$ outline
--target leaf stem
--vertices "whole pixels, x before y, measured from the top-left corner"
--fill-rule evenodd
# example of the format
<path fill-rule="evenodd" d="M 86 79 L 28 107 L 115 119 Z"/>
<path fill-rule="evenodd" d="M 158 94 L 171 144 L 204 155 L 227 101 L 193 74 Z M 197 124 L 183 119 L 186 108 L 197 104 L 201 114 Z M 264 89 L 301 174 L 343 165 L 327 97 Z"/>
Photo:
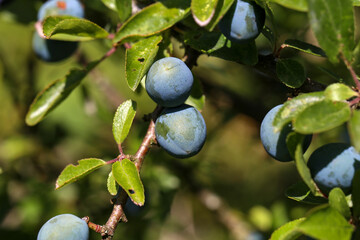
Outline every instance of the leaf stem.
<path fill-rule="evenodd" d="M 351 64 L 342 53 L 341 56 L 341 57 L 346 66 L 350 72 L 351 75 L 356 86 L 357 90 L 360 90 L 360 82 Z"/>

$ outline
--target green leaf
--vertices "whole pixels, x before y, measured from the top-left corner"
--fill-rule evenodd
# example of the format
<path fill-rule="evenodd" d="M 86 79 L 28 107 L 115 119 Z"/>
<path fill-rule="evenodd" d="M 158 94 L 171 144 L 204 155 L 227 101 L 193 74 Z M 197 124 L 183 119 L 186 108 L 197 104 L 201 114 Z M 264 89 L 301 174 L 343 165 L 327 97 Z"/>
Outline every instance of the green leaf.
<path fill-rule="evenodd" d="M 353 5 L 356 6 L 360 6 L 360 0 L 353 0 Z"/>
<path fill-rule="evenodd" d="M 351 197 L 353 204 L 352 210 L 354 219 L 359 219 L 360 217 L 360 170 L 357 170 L 354 175 L 354 177 L 352 181 L 352 193 Z"/>
<path fill-rule="evenodd" d="M 336 209 L 339 213 L 347 219 L 349 220 L 351 216 L 350 208 L 349 207 L 347 202 L 346 197 L 343 191 L 339 188 L 335 188 L 331 190 L 329 196 L 329 204 L 332 208 Z"/>
<path fill-rule="evenodd" d="M 326 98 L 333 101 L 340 101 L 349 99 L 350 98 L 359 95 L 348 86 L 344 84 L 340 83 L 335 83 L 330 85 L 326 88 L 324 93 Z"/>
<path fill-rule="evenodd" d="M 113 175 L 112 171 L 111 171 L 108 176 L 107 181 L 107 188 L 109 193 L 114 196 L 117 194 L 117 187 L 115 179 Z"/>
<path fill-rule="evenodd" d="M 121 22 L 124 22 L 131 16 L 132 12 L 132 0 L 115 0 L 115 4 L 117 12 L 118 12 L 119 18 Z"/>
<path fill-rule="evenodd" d="M 67 16 L 59 16 L 55 17 L 50 17 L 46 18 L 43 24 L 43 31 L 45 36 L 52 39 L 56 40 L 73 41 L 85 41 L 104 38 L 107 38 L 109 34 L 108 32 L 96 24 L 90 21 L 85 19 Z"/>
<path fill-rule="evenodd" d="M 217 28 L 217 24 L 230 8 L 234 1 L 235 0 L 219 0 L 217 6 L 215 10 L 215 13 L 210 22 L 206 27 L 207 30 L 212 31 L 213 31 L 216 26 Z"/>
<path fill-rule="evenodd" d="M 303 52 L 317 56 L 323 57 L 327 57 L 325 52 L 320 48 L 311 44 L 301 41 L 294 39 L 286 39 L 284 43 L 286 47 L 290 47 L 291 48 L 296 49 Z"/>
<path fill-rule="evenodd" d="M 74 182 L 97 169 L 107 164 L 106 163 L 106 162 L 100 159 L 92 158 L 88 158 L 90 159 L 83 159 L 78 161 L 78 165 L 75 165 L 77 166 L 71 164 L 65 167 L 65 168 L 61 173 L 57 179 L 56 184 L 56 189 L 58 189 L 70 183 Z"/>
<path fill-rule="evenodd" d="M 276 63 L 276 72 L 278 77 L 282 83 L 291 88 L 299 88 L 304 82 L 306 78 L 305 73 L 305 71 L 303 67 L 300 63 L 295 60 L 291 59 L 279 59 Z"/>
<path fill-rule="evenodd" d="M 330 207 L 326 207 L 314 212 L 309 216 L 301 223 L 296 228 L 305 234 L 320 240 L 351 240 L 351 235 L 354 229 L 352 225 L 337 211 Z"/>
<path fill-rule="evenodd" d="M 274 119 L 273 125 L 275 131 L 279 131 L 288 123 L 306 108 L 311 105 L 317 102 L 322 101 L 325 97 L 323 92 L 311 92 L 313 93 L 302 94 L 284 103 L 283 107 L 280 108 Z"/>
<path fill-rule="evenodd" d="M 197 29 L 197 30 L 185 33 L 185 37 L 184 42 L 188 45 L 194 49 L 203 53 L 211 54 L 213 52 L 220 49 L 220 48 L 224 47 L 225 44 L 227 40 L 225 36 L 222 34 L 218 32 L 210 32 L 199 29 Z"/>
<path fill-rule="evenodd" d="M 190 95 L 186 101 L 185 102 L 185 103 L 194 107 L 199 110 L 201 110 L 204 108 L 205 102 L 205 96 L 203 93 L 200 82 L 198 79 L 194 78 L 194 80 Z"/>
<path fill-rule="evenodd" d="M 113 42 L 120 44 L 126 41 L 134 40 L 138 38 L 150 36 L 156 34 L 169 28 L 179 21 L 186 17 L 190 11 L 190 4 L 189 0 L 168 0 L 163 2 L 157 2 L 143 9 L 128 19 L 121 27 L 114 37 Z"/>
<path fill-rule="evenodd" d="M 358 110 L 353 111 L 353 112 L 349 122 L 348 123 L 348 131 L 350 136 L 351 142 L 355 149 L 359 152 L 360 152 L 360 111 Z"/>
<path fill-rule="evenodd" d="M 287 8 L 295 10 L 304 12 L 308 11 L 308 5 L 307 0 L 270 0 L 270 1 L 278 4 Z"/>
<path fill-rule="evenodd" d="M 242 64 L 254 66 L 258 61 L 257 49 L 254 41 L 251 41 L 247 43 L 242 43 L 242 44 L 229 41 L 227 41 L 225 46 L 217 50 L 210 53 L 210 56 L 214 56 L 225 60 L 232 61 Z"/>
<path fill-rule="evenodd" d="M 144 205 L 145 199 L 144 188 L 140 178 L 139 173 L 136 168 L 135 164 L 128 159 L 124 159 L 119 162 L 115 162 L 112 167 L 112 169 L 113 175 L 116 181 L 126 192 L 135 204 L 140 206 Z"/>
<path fill-rule="evenodd" d="M 124 141 L 127 136 L 129 132 L 134 118 L 136 113 L 136 102 L 131 100 L 127 100 L 119 106 L 115 114 L 113 121 L 113 127 L 112 129 L 114 138 L 117 143 L 120 144 Z"/>
<path fill-rule="evenodd" d="M 91 70 L 101 61 L 96 61 L 91 63 L 84 69 L 74 69 L 69 72 L 64 78 L 56 80 L 49 85 L 38 94 L 32 103 L 29 109 L 25 120 L 27 125 L 32 126 L 36 124 L 42 120 L 45 116 L 59 105 L 63 101 L 67 98 L 74 89 L 78 86 L 88 73 Z"/>
<path fill-rule="evenodd" d="M 285 224 L 279 228 L 275 230 L 272 234 L 270 238 L 270 240 L 293 240 L 297 239 L 300 235 L 303 235 L 301 233 L 297 231 L 296 227 L 302 222 L 306 219 L 305 218 L 301 218 L 289 222 Z"/>
<path fill-rule="evenodd" d="M 337 56 L 341 53 L 344 55 L 347 60 L 351 61 L 352 55 L 352 51 L 354 47 L 354 18 L 352 2 L 351 0 L 333 0 L 329 1 L 325 0 L 308 0 L 309 8 L 309 13 L 310 24 L 321 47 L 325 50 L 326 54 L 331 62 L 338 62 Z"/>
<path fill-rule="evenodd" d="M 307 107 L 306 109 L 297 115 L 293 121 L 293 126 L 295 131 L 305 134 L 318 133 L 329 130 L 338 126 L 339 126 L 349 120 L 351 116 L 351 111 L 349 106 L 347 102 L 335 102 L 328 100 L 324 100 Z"/>
<path fill-rule="evenodd" d="M 159 49 L 159 44 L 162 40 L 162 36 L 157 35 L 156 36 L 150 37 L 137 42 L 137 43 L 133 44 L 131 48 L 126 50 L 125 61 L 125 70 L 126 68 L 125 74 L 126 80 L 131 90 L 135 91 L 139 84 L 141 80 L 145 75 L 152 64 L 153 63 Z"/>
<path fill-rule="evenodd" d="M 303 156 L 303 144 L 304 136 L 298 140 L 298 141 L 295 152 L 295 164 L 298 172 L 301 177 L 310 190 L 315 196 L 319 196 L 316 185 L 311 176 L 310 170 L 309 169 Z"/>
<path fill-rule="evenodd" d="M 116 11 L 117 11 L 116 2 L 118 0 L 101 0 L 104 4 L 105 5 L 110 9 Z"/>
<path fill-rule="evenodd" d="M 218 0 L 192 0 L 191 3 L 191 8 L 193 17 L 195 21 L 199 26 L 203 27 L 209 24 L 215 13 L 216 6 L 218 2 Z"/>
<path fill-rule="evenodd" d="M 309 188 L 303 181 L 296 183 L 288 188 L 285 193 L 287 197 L 296 201 L 309 204 L 318 204 L 327 203 L 327 199 L 323 197 L 318 196 L 314 196 L 311 192 Z"/>
<path fill-rule="evenodd" d="M 276 37 L 274 33 L 269 27 L 265 26 L 264 26 L 262 30 L 262 34 L 268 39 L 273 49 L 275 47 L 276 41 Z"/>

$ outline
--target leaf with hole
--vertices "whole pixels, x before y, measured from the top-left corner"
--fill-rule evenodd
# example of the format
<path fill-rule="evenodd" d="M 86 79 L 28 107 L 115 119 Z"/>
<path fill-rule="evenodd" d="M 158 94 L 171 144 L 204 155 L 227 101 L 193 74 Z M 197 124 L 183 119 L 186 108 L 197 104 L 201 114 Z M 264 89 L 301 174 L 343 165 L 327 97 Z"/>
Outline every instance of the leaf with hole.
<path fill-rule="evenodd" d="M 114 163 L 112 167 L 112 172 L 114 177 L 116 181 L 125 191 L 134 203 L 139 206 L 143 206 L 145 201 L 144 188 L 140 178 L 139 173 L 134 163 L 128 159 L 124 159 Z"/>

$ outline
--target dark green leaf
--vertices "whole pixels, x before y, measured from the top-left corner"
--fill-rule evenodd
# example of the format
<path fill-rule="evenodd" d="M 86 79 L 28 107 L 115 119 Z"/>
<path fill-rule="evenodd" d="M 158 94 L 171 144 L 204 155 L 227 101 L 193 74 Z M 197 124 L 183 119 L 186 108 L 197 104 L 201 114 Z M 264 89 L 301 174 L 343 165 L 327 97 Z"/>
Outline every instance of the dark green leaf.
<path fill-rule="evenodd" d="M 297 239 L 300 235 L 302 235 L 296 228 L 299 224 L 305 220 L 305 218 L 300 218 L 287 223 L 282 226 L 274 231 L 271 236 L 270 239 L 271 240 L 293 240 Z"/>
<path fill-rule="evenodd" d="M 117 143 L 120 144 L 124 141 L 127 136 L 129 132 L 134 118 L 136 113 L 136 102 L 135 102 L 131 100 L 127 100 L 119 106 L 115 114 L 113 121 L 113 127 L 112 129 L 114 138 Z"/>
<path fill-rule="evenodd" d="M 291 199 L 304 203 L 311 204 L 318 204 L 327 203 L 327 199 L 323 197 L 315 196 L 312 194 L 309 188 L 303 181 L 296 183 L 288 188 L 286 191 L 286 196 Z"/>
<path fill-rule="evenodd" d="M 56 189 L 58 189 L 70 183 L 74 182 L 97 169 L 105 165 L 107 163 L 106 162 L 100 159 L 92 158 L 88 158 L 90 159 L 83 159 L 78 161 L 78 165 L 75 165 L 77 166 L 71 164 L 66 167 L 61 173 L 57 179 L 56 184 Z"/>
<path fill-rule="evenodd" d="M 308 5 L 307 0 L 269 0 L 272 2 L 276 3 L 285 7 L 291 9 L 304 12 L 308 11 Z"/>
<path fill-rule="evenodd" d="M 273 48 L 274 48 L 276 41 L 276 37 L 274 33 L 269 27 L 265 26 L 264 26 L 262 30 L 262 34 L 269 40 L 272 47 Z"/>
<path fill-rule="evenodd" d="M 92 69 L 99 63 L 99 60 L 88 65 L 88 67 L 84 69 L 74 69 L 69 72 L 64 78 L 57 80 L 53 82 L 37 95 L 30 107 L 25 120 L 27 125 L 33 126 L 39 122 L 51 111 L 69 96 L 70 93 L 78 86 L 88 73 Z"/>
<path fill-rule="evenodd" d="M 217 6 L 215 10 L 215 13 L 210 22 L 206 27 L 209 31 L 213 31 L 216 26 L 221 19 L 226 13 L 230 8 L 234 1 L 235 0 L 218 0 L 218 2 Z"/>
<path fill-rule="evenodd" d="M 179 21 L 186 17 L 190 10 L 190 4 L 189 0 L 169 0 L 162 2 L 157 2 L 143 9 L 134 15 L 130 18 L 124 23 L 116 34 L 113 40 L 114 43 L 121 43 L 139 38 L 144 37 L 150 36 L 156 34 L 169 28 Z"/>
<path fill-rule="evenodd" d="M 184 42 L 196 50 L 205 53 L 210 54 L 215 51 L 218 50 L 224 46 L 226 42 L 226 37 L 222 34 L 218 32 L 210 32 L 199 29 L 195 30 L 197 31 L 187 32 L 185 34 L 185 38 Z"/>
<path fill-rule="evenodd" d="M 353 204 L 353 209 L 352 207 L 353 213 L 354 220 L 355 219 L 359 219 L 360 217 L 360 170 L 357 170 L 354 175 L 354 177 L 352 183 L 352 193 L 351 197 Z"/>
<path fill-rule="evenodd" d="M 117 187 L 115 179 L 113 175 L 112 171 L 111 171 L 108 176 L 107 181 L 107 188 L 109 193 L 114 196 L 117 194 Z"/>
<path fill-rule="evenodd" d="M 311 26 L 320 45 L 325 52 L 331 62 L 338 62 L 337 56 L 341 53 L 351 62 L 352 56 L 352 51 L 354 47 L 354 18 L 352 0 L 333 0 L 329 1 L 325 0 L 308 0 L 309 8 L 309 17 Z"/>
<path fill-rule="evenodd" d="M 131 48 L 126 50 L 125 63 L 125 76 L 128 84 L 131 90 L 135 91 L 139 84 L 141 80 L 145 75 L 153 62 L 159 49 L 159 44 L 162 40 L 162 36 L 157 36 L 150 37 L 137 42 Z"/>
<path fill-rule="evenodd" d="M 115 4 L 116 8 L 117 11 L 121 22 L 123 22 L 125 21 L 131 16 L 132 12 L 132 0 L 115 0 Z"/>
<path fill-rule="evenodd" d="M 43 31 L 45 36 L 52 39 L 56 40 L 75 41 L 85 41 L 103 38 L 107 38 L 109 34 L 108 32 L 96 24 L 88 20 L 84 19 L 66 16 L 59 16 L 55 17 L 50 17 L 46 18 L 43 24 Z"/>
<path fill-rule="evenodd" d="M 200 26 L 206 26 L 211 20 L 215 13 L 216 6 L 218 2 L 218 0 L 192 0 L 191 3 L 191 8 L 194 20 Z"/>
<path fill-rule="evenodd" d="M 112 167 L 112 169 L 113 175 L 117 183 L 124 189 L 131 199 L 135 204 L 140 206 L 144 205 L 145 199 L 144 188 L 140 178 L 139 173 L 136 168 L 135 164 L 128 159 L 124 159 L 119 162 L 115 162 Z"/>
<path fill-rule="evenodd" d="M 205 96 L 203 93 L 200 82 L 198 79 L 194 78 L 194 82 L 192 87 L 190 95 L 186 101 L 185 103 L 194 107 L 199 110 L 201 110 L 204 108 L 205 102 Z"/>
<path fill-rule="evenodd" d="M 350 209 L 347 202 L 346 197 L 343 191 L 339 188 L 335 188 L 331 190 L 329 196 L 329 205 L 333 208 L 337 210 L 343 216 L 348 220 L 350 219 L 351 215 Z"/>
<path fill-rule="evenodd" d="M 214 56 L 222 59 L 236 62 L 241 64 L 250 65 L 254 65 L 256 64 L 258 60 L 257 49 L 254 41 L 242 44 L 236 43 L 229 41 L 227 41 L 225 46 L 216 51 L 211 52 L 209 56 Z"/>
<path fill-rule="evenodd" d="M 325 52 L 320 48 L 311 44 L 294 39 L 287 39 L 284 44 L 288 47 L 296 49 L 303 52 L 317 56 L 323 57 L 327 57 Z"/>
<path fill-rule="evenodd" d="M 274 119 L 274 120 L 273 124 L 275 128 L 274 129 L 275 131 L 279 131 L 288 123 L 306 108 L 311 105 L 317 102 L 321 101 L 326 98 L 325 97 L 323 92 L 311 92 L 313 93 L 302 94 L 284 103 L 283 107 L 279 110 Z"/>
<path fill-rule="evenodd" d="M 299 224 L 297 229 L 305 234 L 320 240 L 351 240 L 351 235 L 354 229 L 352 225 L 337 211 L 330 207 L 326 207 L 314 212 L 301 223 Z"/>
<path fill-rule="evenodd" d="M 300 63 L 295 60 L 291 59 L 279 59 L 276 64 L 276 72 L 278 77 L 282 83 L 291 88 L 298 88 L 304 83 L 305 79 L 305 71 L 303 67 Z"/>
<path fill-rule="evenodd" d="M 335 102 L 328 100 L 324 100 L 307 107 L 306 109 L 297 115 L 293 121 L 293 126 L 296 131 L 305 134 L 318 133 L 329 130 L 338 126 L 339 126 L 349 120 L 351 116 L 351 111 L 349 106 L 347 102 Z"/>
<path fill-rule="evenodd" d="M 326 88 L 324 93 L 326 98 L 333 101 L 339 101 L 346 100 L 350 98 L 359 95 L 348 86 L 344 84 L 340 83 L 335 83 L 330 85 Z"/>
<path fill-rule="evenodd" d="M 312 193 L 313 194 L 316 196 L 319 196 L 319 193 L 317 192 L 317 188 L 315 183 L 312 178 L 311 175 L 310 171 L 305 161 L 303 154 L 303 149 L 302 145 L 304 137 L 303 135 L 298 141 L 295 152 L 295 164 L 297 168 L 297 170 L 299 174 Z"/>
<path fill-rule="evenodd" d="M 351 142 L 355 149 L 359 152 L 360 152 L 360 112 L 359 110 L 355 110 L 354 112 L 353 110 L 352 116 L 349 122 L 348 123 L 348 131 L 350 136 Z"/>

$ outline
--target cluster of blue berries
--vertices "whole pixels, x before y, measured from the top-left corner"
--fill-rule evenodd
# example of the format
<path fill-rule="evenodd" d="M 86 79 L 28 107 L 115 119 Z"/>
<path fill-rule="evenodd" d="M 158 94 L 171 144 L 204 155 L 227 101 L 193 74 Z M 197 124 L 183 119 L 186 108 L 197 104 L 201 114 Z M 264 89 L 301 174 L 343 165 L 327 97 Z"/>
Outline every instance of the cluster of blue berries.
<path fill-rule="evenodd" d="M 190 157 L 198 153 L 204 144 L 206 136 L 206 124 L 200 112 L 195 108 L 184 103 L 189 96 L 193 83 L 193 76 L 191 71 L 183 61 L 177 58 L 171 57 L 166 57 L 153 63 L 148 72 L 146 78 L 145 87 L 148 94 L 153 101 L 165 108 L 155 122 L 155 133 L 159 145 L 171 155 L 178 158 L 185 158 Z"/>
<path fill-rule="evenodd" d="M 47 62 L 55 62 L 60 61 L 69 57 L 75 52 L 78 46 L 78 42 L 61 41 L 57 40 L 44 39 L 35 31 L 33 35 L 32 45 L 34 51 L 39 58 Z M 40 7 L 38 14 L 38 21 L 42 21 L 46 18 L 50 16 L 58 16 L 63 15 L 72 16 L 80 18 L 84 18 L 84 8 L 78 0 L 49 0 Z"/>
<path fill-rule="evenodd" d="M 311 155 L 307 163 L 313 179 L 323 194 L 328 195 L 332 188 L 339 187 L 347 194 L 351 193 L 351 185 L 355 173 L 360 167 L 360 154 L 350 145 L 346 143 L 329 143 L 315 150 Z M 279 132 L 275 132 L 273 121 L 275 116 L 282 106 L 283 105 L 278 105 L 269 111 L 264 118 L 261 124 L 260 131 L 260 137 L 263 145 L 268 154 L 273 158 L 279 161 L 284 162 L 292 161 L 293 159 L 290 155 L 286 143 L 286 138 L 289 133 L 293 131 L 292 125 L 290 124 L 286 126 Z M 304 152 L 309 147 L 312 136 L 308 134 L 305 138 L 303 145 Z"/>

